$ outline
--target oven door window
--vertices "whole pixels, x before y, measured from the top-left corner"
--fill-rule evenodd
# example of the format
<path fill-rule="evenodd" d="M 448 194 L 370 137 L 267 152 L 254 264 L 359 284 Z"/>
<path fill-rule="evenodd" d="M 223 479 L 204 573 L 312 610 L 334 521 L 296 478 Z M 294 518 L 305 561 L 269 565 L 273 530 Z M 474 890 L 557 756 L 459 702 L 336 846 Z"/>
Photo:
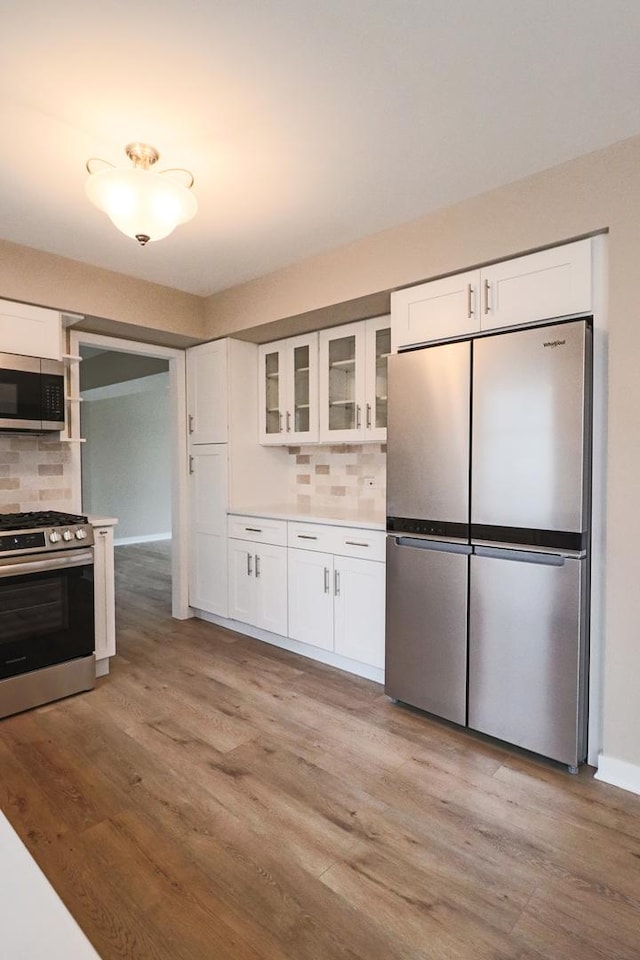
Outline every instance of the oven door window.
<path fill-rule="evenodd" d="M 27 372 L 0 369 L 0 419 L 41 420 L 41 379 L 39 374 Z"/>
<path fill-rule="evenodd" d="M 88 565 L 62 570 L 24 575 L 0 579 L 0 679 L 91 654 L 94 649 L 94 622 L 93 567 Z"/>

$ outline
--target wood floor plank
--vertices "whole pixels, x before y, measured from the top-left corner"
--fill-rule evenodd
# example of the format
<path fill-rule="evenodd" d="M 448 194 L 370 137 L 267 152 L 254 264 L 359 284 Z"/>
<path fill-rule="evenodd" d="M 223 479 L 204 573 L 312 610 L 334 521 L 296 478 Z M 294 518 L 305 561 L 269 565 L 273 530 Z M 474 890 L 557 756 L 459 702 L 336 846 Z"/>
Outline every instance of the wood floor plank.
<path fill-rule="evenodd" d="M 199 620 L 177 621 L 170 618 L 169 543 L 117 548 L 117 620 L 119 655 L 94 691 L 0 721 L 0 805 L 104 960 L 615 960 L 640 960 L 640 799 L 595 781 L 587 767 L 575 778 L 556 766 L 388 701 L 378 685 Z"/>

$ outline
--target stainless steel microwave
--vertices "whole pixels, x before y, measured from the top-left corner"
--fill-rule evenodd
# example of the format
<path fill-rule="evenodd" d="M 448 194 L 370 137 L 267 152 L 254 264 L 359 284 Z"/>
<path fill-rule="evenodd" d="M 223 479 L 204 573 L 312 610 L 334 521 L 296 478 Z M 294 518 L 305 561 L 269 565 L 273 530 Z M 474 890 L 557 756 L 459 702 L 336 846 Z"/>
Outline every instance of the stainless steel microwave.
<path fill-rule="evenodd" d="M 64 373 L 64 364 L 60 361 L 0 353 L 0 431 L 37 432 L 62 430 L 65 424 Z"/>

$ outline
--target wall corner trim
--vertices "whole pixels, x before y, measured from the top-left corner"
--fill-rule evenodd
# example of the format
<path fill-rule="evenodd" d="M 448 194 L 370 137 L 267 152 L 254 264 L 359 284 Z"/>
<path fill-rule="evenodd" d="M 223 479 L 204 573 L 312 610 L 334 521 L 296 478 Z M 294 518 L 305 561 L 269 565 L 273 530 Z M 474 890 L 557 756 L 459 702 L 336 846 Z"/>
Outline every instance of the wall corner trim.
<path fill-rule="evenodd" d="M 602 753 L 599 757 L 598 768 L 594 778 L 601 781 L 640 795 L 640 766 L 631 763 Z"/>

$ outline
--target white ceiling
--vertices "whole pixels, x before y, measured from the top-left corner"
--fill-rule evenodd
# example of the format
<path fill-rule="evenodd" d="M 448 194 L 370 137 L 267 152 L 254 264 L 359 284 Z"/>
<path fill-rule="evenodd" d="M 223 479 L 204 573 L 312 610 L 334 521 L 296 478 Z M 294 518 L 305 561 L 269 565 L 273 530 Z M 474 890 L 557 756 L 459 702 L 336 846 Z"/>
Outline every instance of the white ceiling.
<path fill-rule="evenodd" d="M 136 0 L 11 0 L 3 4 L 0 34 L 0 237 L 204 296 L 640 132 L 640 3 L 633 0 Z M 85 161 L 94 155 L 127 166 L 123 146 L 134 139 L 149 142 L 161 152 L 159 167 L 188 167 L 194 174 L 199 213 L 166 240 L 142 248 L 121 234 L 84 196 Z"/>

